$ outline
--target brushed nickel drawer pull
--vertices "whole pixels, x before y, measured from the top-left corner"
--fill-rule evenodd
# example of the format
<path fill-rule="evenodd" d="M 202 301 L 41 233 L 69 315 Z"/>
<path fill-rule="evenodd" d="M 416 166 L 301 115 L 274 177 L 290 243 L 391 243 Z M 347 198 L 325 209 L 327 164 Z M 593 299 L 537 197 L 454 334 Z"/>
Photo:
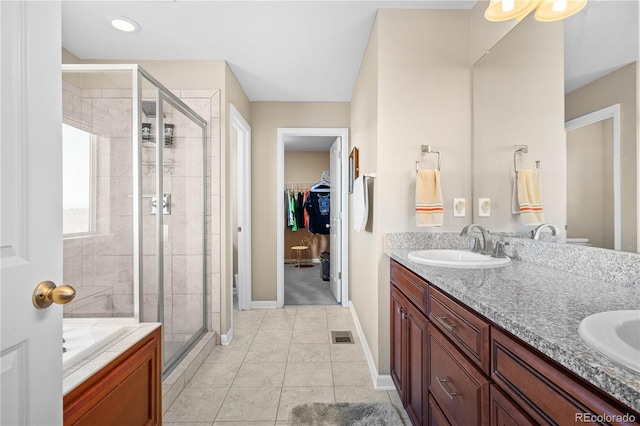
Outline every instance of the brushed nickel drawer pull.
<path fill-rule="evenodd" d="M 402 309 L 403 308 L 399 307 L 398 306 L 397 311 L 399 314 L 402 314 Z"/>
<path fill-rule="evenodd" d="M 446 316 L 440 316 L 434 315 L 439 323 L 447 329 L 452 332 L 455 332 L 455 328 L 458 326 L 454 324 L 452 324 L 446 321 L 449 318 Z"/>
<path fill-rule="evenodd" d="M 449 382 L 451 381 L 448 379 L 440 379 L 437 375 L 436 378 L 440 386 L 444 392 L 448 395 L 451 400 L 453 400 L 458 393 L 452 392 L 451 392 L 445 387 L 444 383 Z"/>

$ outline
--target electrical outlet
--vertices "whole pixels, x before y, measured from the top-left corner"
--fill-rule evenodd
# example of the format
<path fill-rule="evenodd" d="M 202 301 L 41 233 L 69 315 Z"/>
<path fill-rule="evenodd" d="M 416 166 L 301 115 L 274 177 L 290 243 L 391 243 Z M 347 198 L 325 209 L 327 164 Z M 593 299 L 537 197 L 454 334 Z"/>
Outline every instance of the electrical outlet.
<path fill-rule="evenodd" d="M 479 198 L 478 201 L 478 216 L 483 217 L 489 217 L 491 212 L 491 202 L 490 198 Z"/>
<path fill-rule="evenodd" d="M 465 217 L 466 213 L 466 200 L 463 198 L 454 198 L 453 201 L 453 216 L 456 217 Z"/>

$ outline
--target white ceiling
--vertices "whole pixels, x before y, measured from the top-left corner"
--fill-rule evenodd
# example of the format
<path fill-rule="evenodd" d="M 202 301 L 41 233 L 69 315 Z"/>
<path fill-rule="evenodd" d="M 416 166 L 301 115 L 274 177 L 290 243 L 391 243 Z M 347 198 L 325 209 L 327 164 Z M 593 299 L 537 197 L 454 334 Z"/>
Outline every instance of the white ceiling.
<path fill-rule="evenodd" d="M 335 136 L 294 136 L 286 135 L 284 138 L 284 145 L 285 151 L 295 151 L 299 152 L 302 151 L 306 152 L 329 151 L 336 138 Z"/>
<path fill-rule="evenodd" d="M 622 66 L 638 60 L 640 48 L 639 43 L 639 8 L 637 0 L 624 0 L 620 1 L 602 0 L 590 0 L 581 12 L 565 20 L 565 93 L 570 92 Z"/>
<path fill-rule="evenodd" d="M 306 0 L 266 1 L 234 1 L 62 1 L 63 46 L 82 59 L 226 59 L 251 101 L 350 101 L 377 8 L 432 8 L 469 9 L 476 1 L 436 0 L 382 1 L 318 1 Z M 567 88 L 575 88 L 620 66 L 638 59 L 638 0 L 591 0 L 585 10 L 565 21 L 567 46 L 565 61 Z M 104 19 L 110 15 L 122 15 L 139 23 L 142 29 L 139 33 L 128 34 L 115 31 Z"/>
<path fill-rule="evenodd" d="M 476 1 L 417 1 L 235 1 L 128 1 L 124 2 L 102 1 L 62 1 L 63 46 L 82 59 L 226 59 L 251 101 L 350 101 L 377 9 L 382 8 L 471 8 Z M 113 29 L 104 19 L 110 15 L 123 15 L 135 21 L 143 28 L 139 33 L 122 33 Z"/>

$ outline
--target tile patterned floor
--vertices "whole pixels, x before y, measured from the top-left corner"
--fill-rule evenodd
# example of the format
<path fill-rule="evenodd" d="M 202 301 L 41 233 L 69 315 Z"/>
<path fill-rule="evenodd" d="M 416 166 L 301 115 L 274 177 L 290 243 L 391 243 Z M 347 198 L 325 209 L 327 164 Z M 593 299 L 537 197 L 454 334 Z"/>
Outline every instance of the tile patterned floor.
<path fill-rule="evenodd" d="M 364 402 L 385 401 L 392 402 L 399 411 L 406 425 L 410 423 L 395 391 L 377 391 L 373 387 L 365 357 L 350 310 L 336 305 L 299 305 L 277 309 L 236 311 L 234 317 L 234 339 L 230 345 L 216 347 L 164 416 L 164 426 L 275 426 L 286 425 L 290 410 L 298 404 L 313 402 Z M 330 330 L 351 330 L 356 344 L 330 344 Z"/>

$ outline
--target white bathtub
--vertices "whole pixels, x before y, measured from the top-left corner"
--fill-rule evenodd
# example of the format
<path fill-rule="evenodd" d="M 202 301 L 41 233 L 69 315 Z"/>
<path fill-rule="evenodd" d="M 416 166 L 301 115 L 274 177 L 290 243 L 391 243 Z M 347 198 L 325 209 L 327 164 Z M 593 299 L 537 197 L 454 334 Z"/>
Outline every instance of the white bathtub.
<path fill-rule="evenodd" d="M 63 371 L 80 360 L 90 355 L 118 337 L 124 332 L 124 328 L 117 325 L 82 323 L 63 323 L 63 338 L 65 341 L 62 346 L 67 350 L 63 354 Z"/>

